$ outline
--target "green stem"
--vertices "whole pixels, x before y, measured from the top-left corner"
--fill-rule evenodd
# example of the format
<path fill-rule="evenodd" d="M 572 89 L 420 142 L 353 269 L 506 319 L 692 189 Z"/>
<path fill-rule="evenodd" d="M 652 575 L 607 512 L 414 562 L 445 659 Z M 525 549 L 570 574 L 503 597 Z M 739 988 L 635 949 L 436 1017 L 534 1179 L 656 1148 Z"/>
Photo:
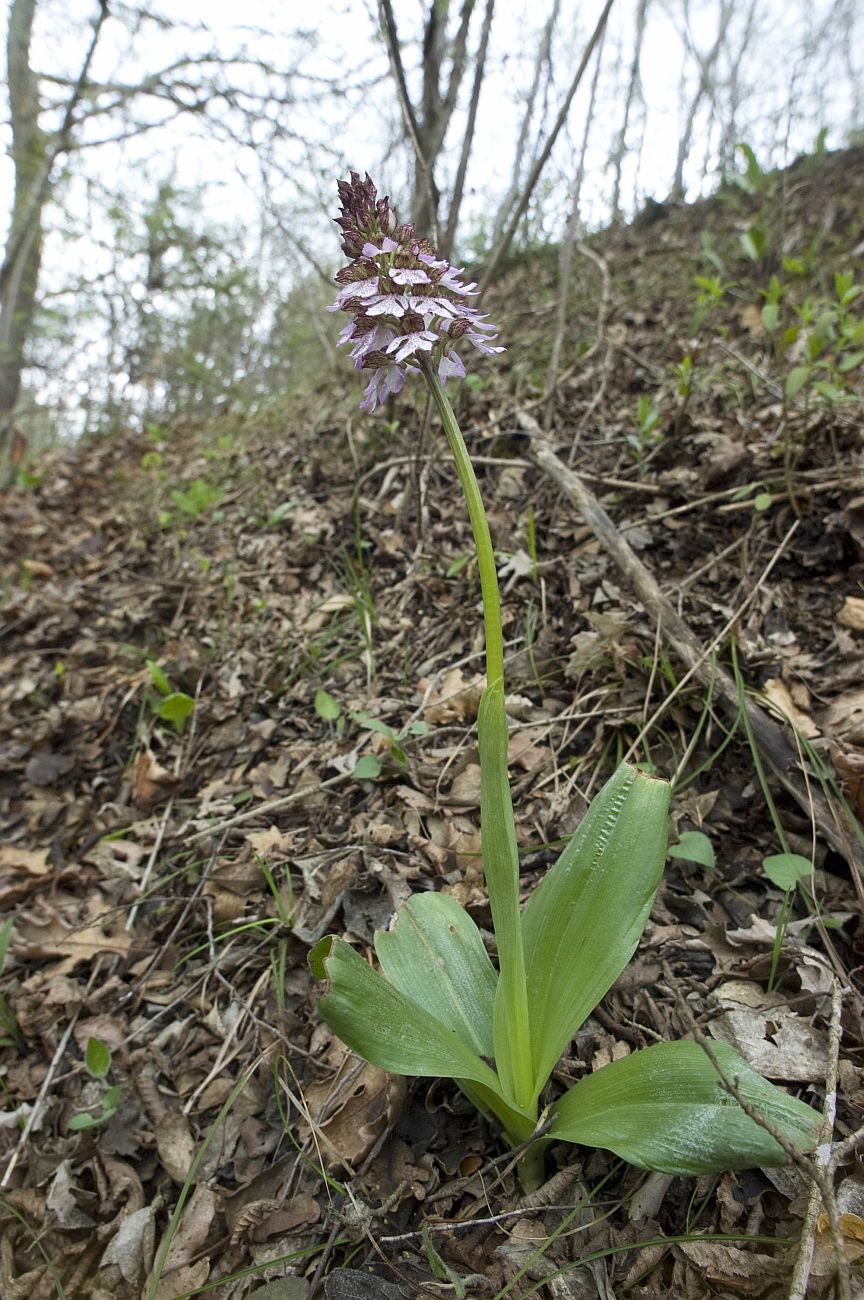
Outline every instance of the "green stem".
<path fill-rule="evenodd" d="M 499 590 L 494 552 L 488 522 L 471 460 L 451 404 L 432 364 L 426 356 L 420 356 L 419 362 L 440 415 L 465 496 L 476 547 L 484 613 L 486 645 L 487 685 L 491 687 L 499 679 L 503 682 L 504 663 L 503 638 Z"/>
<path fill-rule="evenodd" d="M 482 698 L 478 720 L 481 776 L 481 837 L 484 867 L 498 953 L 499 975 L 493 1014 L 493 1040 L 495 1060 L 504 1096 L 524 1112 L 537 1115 L 524 950 L 519 903 L 519 865 L 508 773 L 508 731 L 505 707 L 503 638 L 498 580 L 490 532 L 474 470 L 454 413 L 431 361 L 425 356 L 419 361 L 443 423 L 465 496 L 475 541 L 483 600 L 486 641 L 487 686 Z"/>

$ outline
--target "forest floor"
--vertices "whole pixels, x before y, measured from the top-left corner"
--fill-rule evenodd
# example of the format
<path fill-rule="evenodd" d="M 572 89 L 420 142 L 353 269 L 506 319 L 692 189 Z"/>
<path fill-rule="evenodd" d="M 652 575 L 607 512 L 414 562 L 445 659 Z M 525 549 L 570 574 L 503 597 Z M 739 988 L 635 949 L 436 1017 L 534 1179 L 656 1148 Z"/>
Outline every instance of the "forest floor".
<path fill-rule="evenodd" d="M 448 1081 L 393 1078 L 349 1055 L 322 1022 L 307 953 L 327 933 L 345 934 L 362 954 L 412 891 L 447 890 L 490 930 L 480 851 L 476 715 L 482 680 L 482 621 L 468 517 L 435 419 L 426 430 L 420 385 L 376 417 L 361 417 L 353 371 L 340 357 L 312 395 L 82 442 L 25 471 L 0 500 L 0 916 L 0 1088 L 0 1296 L 134 1300 L 204 1295 L 282 1300 L 423 1297 L 787 1297 L 802 1249 L 813 1248 L 808 1295 L 829 1296 L 863 1284 L 864 1192 L 853 1140 L 840 1147 L 833 1179 L 849 1266 L 840 1280 L 827 1216 L 806 1217 L 812 1189 L 798 1166 L 692 1179 L 645 1174 L 602 1150 L 553 1145 L 541 1193 L 524 1194 L 499 1136 Z M 498 548 L 504 607 L 512 790 L 526 895 L 625 753 L 674 781 L 670 860 L 639 950 L 552 1075 L 552 1093 L 608 1060 L 700 1026 L 820 1110 L 837 1075 L 836 1142 L 864 1124 L 861 927 L 864 793 L 864 325 L 864 149 L 802 160 L 782 175 L 750 174 L 699 205 L 650 205 L 632 225 L 593 236 L 576 252 L 559 375 L 545 397 L 558 301 L 558 251 L 545 249 L 513 259 L 488 297 L 506 349 L 456 395 Z M 603 504 L 629 561 L 619 559 L 533 454 L 543 440 Z M 721 670 L 789 747 L 785 770 L 749 740 L 745 714 L 713 689 Z M 655 605 L 633 585 L 641 563 L 705 652 L 696 673 Z M 796 853 L 815 868 L 785 890 L 771 858 Z M 840 1044 L 830 1030 L 832 999 L 842 1007 Z M 775 979 L 771 967 L 780 915 L 785 918 Z"/>

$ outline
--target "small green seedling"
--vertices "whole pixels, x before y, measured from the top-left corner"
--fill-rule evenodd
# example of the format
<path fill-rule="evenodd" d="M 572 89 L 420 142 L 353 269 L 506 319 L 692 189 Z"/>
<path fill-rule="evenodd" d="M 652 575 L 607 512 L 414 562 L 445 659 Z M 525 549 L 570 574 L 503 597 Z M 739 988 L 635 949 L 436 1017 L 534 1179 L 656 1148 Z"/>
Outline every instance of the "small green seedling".
<path fill-rule="evenodd" d="M 716 1042 L 711 1058 L 696 1041 L 660 1042 L 584 1075 L 561 1096 L 545 1097 L 551 1073 L 581 1026 L 629 962 L 647 922 L 665 862 L 669 784 L 624 762 L 595 797 L 578 831 L 522 907 L 517 843 L 508 776 L 508 727 L 505 707 L 503 634 L 495 555 L 473 467 L 442 380 L 465 371 L 452 345 L 467 339 L 489 353 L 489 325 L 464 301 L 470 292 L 452 269 L 416 240 L 412 226 L 399 226 L 369 178 L 354 174 L 341 184 L 343 248 L 355 260 L 338 275 L 342 288 L 334 306 L 354 316 L 342 335 L 369 376 L 364 407 L 370 411 L 391 392 L 400 392 L 409 371 L 422 373 L 441 418 L 467 503 L 477 554 L 486 632 L 487 684 L 479 710 L 482 854 L 497 952 L 497 968 L 471 915 L 447 892 L 416 893 L 401 909 L 392 929 L 375 937 L 380 974 L 345 939 L 328 935 L 309 952 L 313 973 L 330 982 L 319 1007 L 325 1020 L 350 1048 L 378 1067 L 401 1074 L 452 1078 L 482 1113 L 497 1120 L 511 1145 L 522 1148 L 519 1173 L 528 1188 L 542 1181 L 545 1146 L 555 1140 L 606 1148 L 642 1168 L 691 1175 L 786 1161 L 784 1148 L 736 1102 L 729 1087 L 798 1149 L 812 1150 L 822 1121 L 818 1113 L 765 1080 L 731 1048 Z M 400 301 L 407 287 L 418 305 L 407 313 Z"/>
<path fill-rule="evenodd" d="M 189 483 L 185 489 L 175 488 L 171 490 L 170 497 L 178 513 L 189 518 L 196 519 L 205 513 L 212 507 L 218 504 L 223 495 L 222 489 L 208 483 L 199 477 Z"/>
<path fill-rule="evenodd" d="M 783 940 L 790 916 L 796 890 L 799 883 L 813 873 L 813 863 L 802 855 L 787 851 L 763 858 L 762 866 L 768 879 L 778 888 L 783 890 L 784 894 L 776 927 L 774 944 L 768 982 L 769 991 L 774 989 Z"/>
<path fill-rule="evenodd" d="M 151 659 L 146 661 L 151 680 L 158 694 L 150 699 L 151 708 L 158 716 L 175 727 L 179 735 L 183 733 L 188 718 L 195 709 L 195 700 L 187 694 L 174 690 L 160 665 Z"/>
<path fill-rule="evenodd" d="M 715 869 L 715 854 L 713 846 L 708 836 L 698 830 L 682 832 L 677 843 L 669 847 L 667 856 L 671 859 L 678 859 L 697 863 L 711 870 Z"/>
<path fill-rule="evenodd" d="M 71 1117 L 68 1126 L 70 1131 L 84 1131 L 104 1124 L 110 1121 L 116 1112 L 122 1095 L 122 1086 L 114 1085 L 105 1089 L 97 1103 L 99 1109 L 95 1115 L 89 1112 L 81 1112 Z M 85 1051 L 85 1070 L 95 1082 L 103 1082 L 107 1077 L 111 1064 L 111 1053 L 107 1045 L 99 1038 L 89 1037 Z"/>
<path fill-rule="evenodd" d="M 379 719 L 373 717 L 364 711 L 350 712 L 350 717 L 360 726 L 381 736 L 386 740 L 389 753 L 401 768 L 407 764 L 407 754 L 401 743 L 409 736 L 423 736 L 428 734 L 428 724 L 421 720 L 414 720 L 397 731 Z M 356 779 L 373 779 L 380 774 L 381 766 L 377 754 L 367 754 L 360 758 L 352 773 Z"/>
<path fill-rule="evenodd" d="M 332 695 L 320 687 L 316 692 L 314 699 L 314 707 L 317 714 L 324 720 L 338 722 L 341 718 L 341 708 Z"/>
<path fill-rule="evenodd" d="M 659 427 L 663 413 L 650 394 L 642 394 L 638 400 L 636 413 L 638 432 L 626 435 L 626 440 L 633 450 L 637 463 L 641 463 L 649 447 L 661 439 L 662 433 Z"/>
<path fill-rule="evenodd" d="M 21 1036 L 16 1017 L 5 996 L 0 992 L 0 1046 L 9 1047 L 20 1041 Z M 4 967 L 14 921 L 11 916 L 0 927 L 0 975 Z"/>

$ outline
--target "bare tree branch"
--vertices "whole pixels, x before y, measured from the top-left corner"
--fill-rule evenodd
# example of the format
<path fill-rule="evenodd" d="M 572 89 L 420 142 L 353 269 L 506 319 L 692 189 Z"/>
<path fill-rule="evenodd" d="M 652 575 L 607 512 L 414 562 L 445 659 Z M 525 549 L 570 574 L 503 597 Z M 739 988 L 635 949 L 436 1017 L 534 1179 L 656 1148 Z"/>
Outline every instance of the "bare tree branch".
<path fill-rule="evenodd" d="M 430 166 L 420 142 L 420 128 L 409 96 L 394 15 L 390 0 L 379 0 L 379 11 L 390 63 L 396 84 L 398 98 L 406 130 L 412 145 L 416 162 L 423 176 L 433 220 L 436 209 L 431 179 Z M 436 227 L 433 231 L 437 245 L 438 239 L 438 232 Z"/>
<path fill-rule="evenodd" d="M 472 147 L 481 87 L 484 75 L 495 0 L 487 0 L 480 40 L 475 63 L 475 73 L 466 125 L 448 218 L 443 240 L 442 255 L 449 259 L 452 253 L 464 189 L 468 163 Z"/>
<path fill-rule="evenodd" d="M 498 243 L 514 204 L 519 197 L 523 160 L 527 147 L 530 125 L 539 88 L 543 66 L 548 62 L 551 43 L 560 8 L 560 0 L 554 0 L 553 6 L 544 26 L 539 40 L 532 81 L 527 97 L 514 153 L 512 176 L 510 188 L 500 206 L 493 225 L 490 243 L 493 248 Z"/>
<path fill-rule="evenodd" d="M 21 218 L 17 235 L 10 240 L 0 270 L 0 296 L 4 293 L 33 227 L 35 217 L 45 203 L 55 162 L 70 148 L 75 111 L 83 95 L 89 70 L 103 25 L 109 14 L 108 0 L 99 0 L 99 10 L 93 25 L 92 36 L 79 73 L 68 101 L 61 124 L 45 157 L 40 175 L 32 190 L 27 208 Z"/>
<path fill-rule="evenodd" d="M 572 101 L 578 89 L 592 55 L 604 31 L 614 0 L 607 0 L 599 17 L 593 33 L 586 47 L 556 121 L 527 180 L 521 197 L 506 229 L 493 251 L 480 284 L 481 295 L 487 289 L 501 260 L 508 251 L 520 220 L 527 208 L 534 189 L 568 115 Z"/>

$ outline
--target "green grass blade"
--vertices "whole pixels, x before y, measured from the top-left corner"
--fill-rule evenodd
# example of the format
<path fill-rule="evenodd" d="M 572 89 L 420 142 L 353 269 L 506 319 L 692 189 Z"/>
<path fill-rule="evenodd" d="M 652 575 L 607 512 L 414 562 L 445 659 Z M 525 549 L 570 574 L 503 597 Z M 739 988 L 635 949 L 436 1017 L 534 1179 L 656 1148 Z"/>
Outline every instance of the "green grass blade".
<path fill-rule="evenodd" d="M 484 946 L 482 937 L 472 918 L 451 896 L 441 893 L 426 893 L 414 896 L 400 909 L 393 930 L 376 935 L 375 946 L 384 976 L 392 985 L 458 1035 L 467 1046 L 479 1056 L 494 1056 L 492 1028 L 497 975 Z"/>
<path fill-rule="evenodd" d="M 611 1063 L 577 1083 L 555 1105 L 556 1114 L 549 1137 L 608 1149 L 641 1168 L 688 1175 L 786 1163 L 787 1157 L 779 1143 L 744 1111 L 722 1084 L 720 1076 L 704 1050 L 692 1040 L 658 1044 Z M 822 1116 L 767 1081 L 727 1045 L 711 1044 L 723 1072 L 755 1110 L 790 1142 L 803 1151 L 814 1149 Z"/>
<path fill-rule="evenodd" d="M 325 1021 L 352 1050 L 380 1068 L 405 1075 L 465 1078 L 484 1085 L 494 1091 L 500 1091 L 497 1075 L 452 1029 L 442 1023 L 426 1009 L 407 997 L 371 967 L 344 940 L 330 936 L 315 946 L 308 956 L 314 973 L 329 979 L 330 987 L 318 1006 Z"/>
<path fill-rule="evenodd" d="M 521 1108 L 530 1108 L 534 1101 L 532 1094 L 533 1071 L 522 935 L 519 906 L 519 867 L 507 763 L 508 733 L 502 680 L 489 685 L 482 698 L 479 715 L 479 741 L 481 776 L 481 832 L 483 860 L 499 959 L 499 979 L 494 1008 L 493 1031 L 496 1064 L 505 1094 Z"/>
<path fill-rule="evenodd" d="M 575 836 L 528 900 L 522 920 L 534 1057 L 534 1097 L 538 1095 L 567 1044 L 628 963 L 643 932 L 662 873 L 666 849 L 669 785 L 623 763 L 594 799 Z"/>

